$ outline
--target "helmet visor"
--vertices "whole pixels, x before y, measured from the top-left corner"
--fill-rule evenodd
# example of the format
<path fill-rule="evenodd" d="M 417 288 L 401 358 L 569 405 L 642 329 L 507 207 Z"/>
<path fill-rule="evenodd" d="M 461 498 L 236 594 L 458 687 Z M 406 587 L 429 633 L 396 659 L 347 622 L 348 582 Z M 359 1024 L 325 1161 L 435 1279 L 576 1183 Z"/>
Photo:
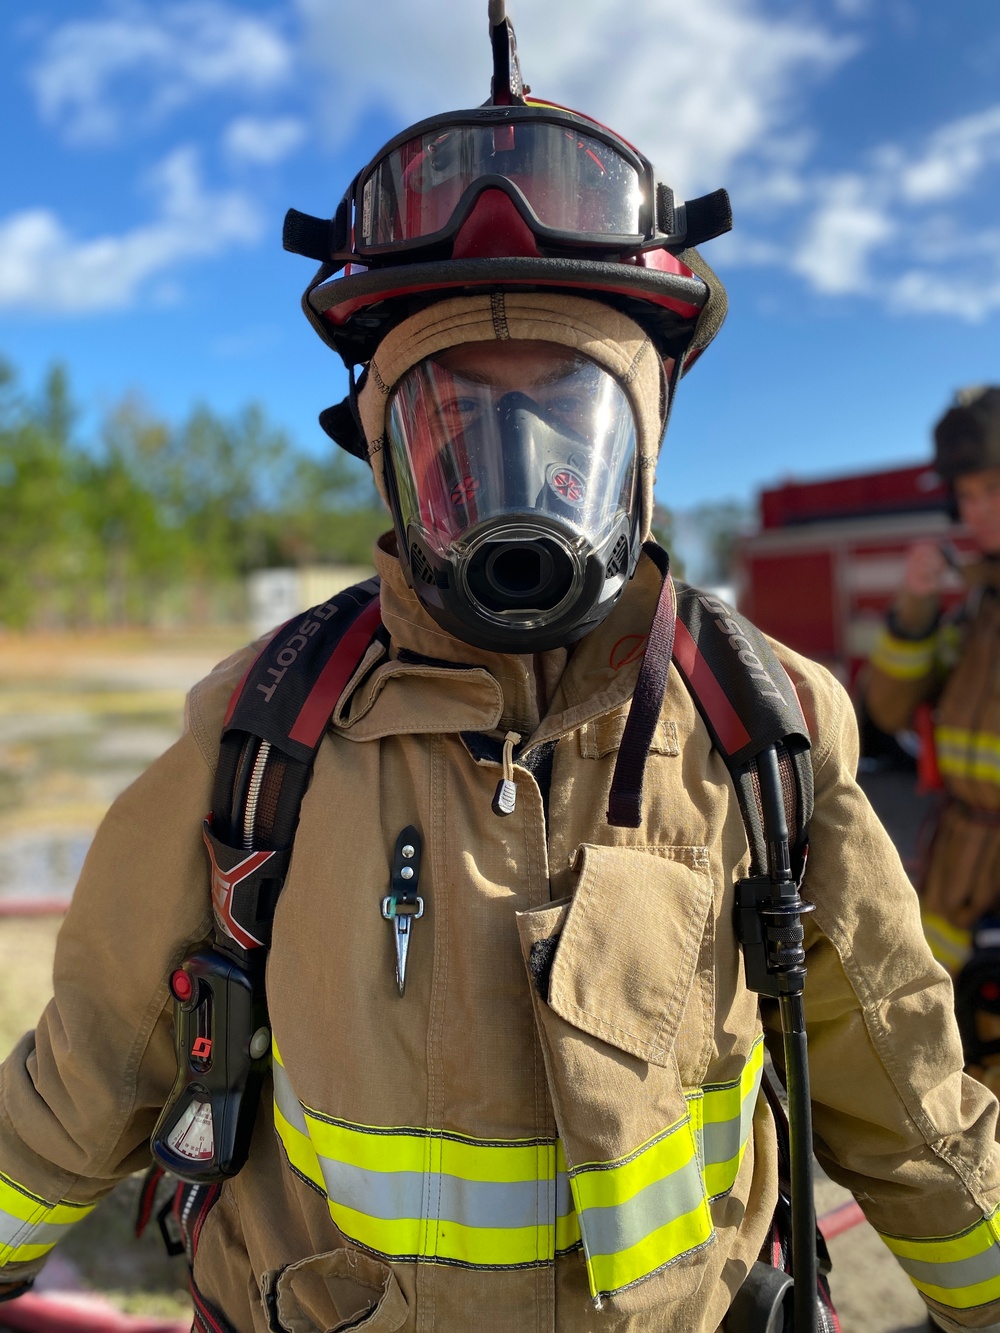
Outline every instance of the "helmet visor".
<path fill-rule="evenodd" d="M 448 236 L 457 230 L 481 190 L 493 185 L 507 190 L 541 235 L 564 240 L 602 240 L 641 243 L 649 234 L 651 184 L 647 167 L 625 144 L 583 133 L 570 123 L 535 119 L 513 119 L 501 122 L 440 124 L 385 151 L 360 182 L 354 235 L 356 252 L 397 248 Z"/>
<path fill-rule="evenodd" d="M 487 521 L 546 514 L 597 549 L 623 515 L 631 515 L 635 497 L 636 425 L 625 391 L 607 371 L 583 356 L 549 343 L 464 344 L 422 361 L 408 371 L 393 391 L 388 410 L 388 438 L 404 531 L 414 522 L 439 554 Z"/>

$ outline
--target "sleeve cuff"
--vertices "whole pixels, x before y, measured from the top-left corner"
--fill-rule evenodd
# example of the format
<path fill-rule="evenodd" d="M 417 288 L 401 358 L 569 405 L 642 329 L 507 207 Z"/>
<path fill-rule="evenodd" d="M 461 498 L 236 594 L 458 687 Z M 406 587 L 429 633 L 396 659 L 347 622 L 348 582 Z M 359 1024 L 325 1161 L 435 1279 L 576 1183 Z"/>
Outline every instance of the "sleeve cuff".
<path fill-rule="evenodd" d="M 871 657 L 872 665 L 890 678 L 904 681 L 917 680 L 929 674 L 933 668 L 936 654 L 937 639 L 934 632 L 919 639 L 894 634 L 890 623 L 880 634 Z"/>

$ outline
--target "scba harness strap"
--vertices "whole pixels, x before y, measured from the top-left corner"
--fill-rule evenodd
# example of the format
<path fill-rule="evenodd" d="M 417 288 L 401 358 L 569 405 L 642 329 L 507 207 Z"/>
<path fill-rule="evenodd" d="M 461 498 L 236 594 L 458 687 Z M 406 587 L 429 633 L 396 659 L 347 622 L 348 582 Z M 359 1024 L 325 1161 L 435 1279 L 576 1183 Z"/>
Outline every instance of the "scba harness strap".
<path fill-rule="evenodd" d="M 266 957 L 277 900 L 285 879 L 302 802 L 323 731 L 343 690 L 380 628 L 378 582 L 374 579 L 346 590 L 280 628 L 255 659 L 231 699 L 223 727 L 211 812 L 202 829 L 210 864 L 215 928 L 214 947 L 191 955 L 171 977 L 178 1076 L 151 1139 L 153 1154 L 162 1166 L 189 1183 L 208 1184 L 236 1174 L 246 1161 L 262 1082 L 268 1069 L 271 1043 L 264 982 Z"/>
<path fill-rule="evenodd" d="M 233 694 L 224 723 L 211 815 L 204 825 L 216 922 L 215 948 L 192 956 L 173 977 L 178 1078 L 152 1139 L 160 1165 L 209 1194 L 208 1185 L 238 1173 L 246 1159 L 270 1047 L 263 969 L 276 905 L 287 871 L 299 812 L 322 736 L 337 703 L 377 639 L 387 642 L 379 612 L 377 579 L 347 590 L 280 628 L 257 657 Z M 804 973 L 800 912 L 808 909 L 798 896 L 813 796 L 808 734 L 791 682 L 762 633 L 723 602 L 669 578 L 666 553 L 646 547 L 663 573 L 664 582 L 612 786 L 608 821 L 632 826 L 640 823 L 643 773 L 671 662 L 678 668 L 733 779 L 751 853 L 751 875 L 737 885 L 737 930 L 743 946 L 748 986 L 785 1004 L 790 989 L 800 994 Z M 780 1329 L 788 1291 L 779 1285 L 770 1323 L 755 1326 Z M 805 1225 L 815 1275 L 815 1228 L 810 1189 Z M 811 1143 L 808 1117 L 796 1137 Z M 810 1271 L 799 1256 L 799 1274 Z"/>

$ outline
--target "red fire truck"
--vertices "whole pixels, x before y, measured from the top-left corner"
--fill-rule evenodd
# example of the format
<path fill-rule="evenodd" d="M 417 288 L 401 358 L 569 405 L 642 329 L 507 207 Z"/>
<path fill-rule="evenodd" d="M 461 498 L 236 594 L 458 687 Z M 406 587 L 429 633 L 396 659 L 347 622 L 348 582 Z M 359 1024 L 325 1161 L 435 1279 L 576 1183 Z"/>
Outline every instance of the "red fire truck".
<path fill-rule="evenodd" d="M 923 465 L 810 482 L 790 481 L 760 493 L 760 530 L 738 543 L 735 576 L 738 607 L 761 628 L 794 649 L 827 665 L 849 687 L 868 656 L 887 610 L 900 587 L 906 550 L 917 540 L 935 540 L 958 558 L 972 546 L 964 531 L 950 521 L 948 492 L 933 469 Z M 948 597 L 957 601 L 962 585 L 956 572 L 949 579 Z"/>

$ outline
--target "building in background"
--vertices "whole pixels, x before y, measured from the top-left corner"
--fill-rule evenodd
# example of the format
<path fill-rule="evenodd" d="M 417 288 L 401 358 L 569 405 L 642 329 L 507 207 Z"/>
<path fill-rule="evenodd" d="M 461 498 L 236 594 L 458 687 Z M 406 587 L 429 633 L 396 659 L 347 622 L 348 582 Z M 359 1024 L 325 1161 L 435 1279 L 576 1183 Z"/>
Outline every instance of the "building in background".
<path fill-rule="evenodd" d="M 250 623 L 254 637 L 262 635 L 287 621 L 300 612 L 321 603 L 349 586 L 374 576 L 373 566 L 332 564 L 298 567 L 285 567 L 255 570 L 248 575 L 247 583 Z"/>

